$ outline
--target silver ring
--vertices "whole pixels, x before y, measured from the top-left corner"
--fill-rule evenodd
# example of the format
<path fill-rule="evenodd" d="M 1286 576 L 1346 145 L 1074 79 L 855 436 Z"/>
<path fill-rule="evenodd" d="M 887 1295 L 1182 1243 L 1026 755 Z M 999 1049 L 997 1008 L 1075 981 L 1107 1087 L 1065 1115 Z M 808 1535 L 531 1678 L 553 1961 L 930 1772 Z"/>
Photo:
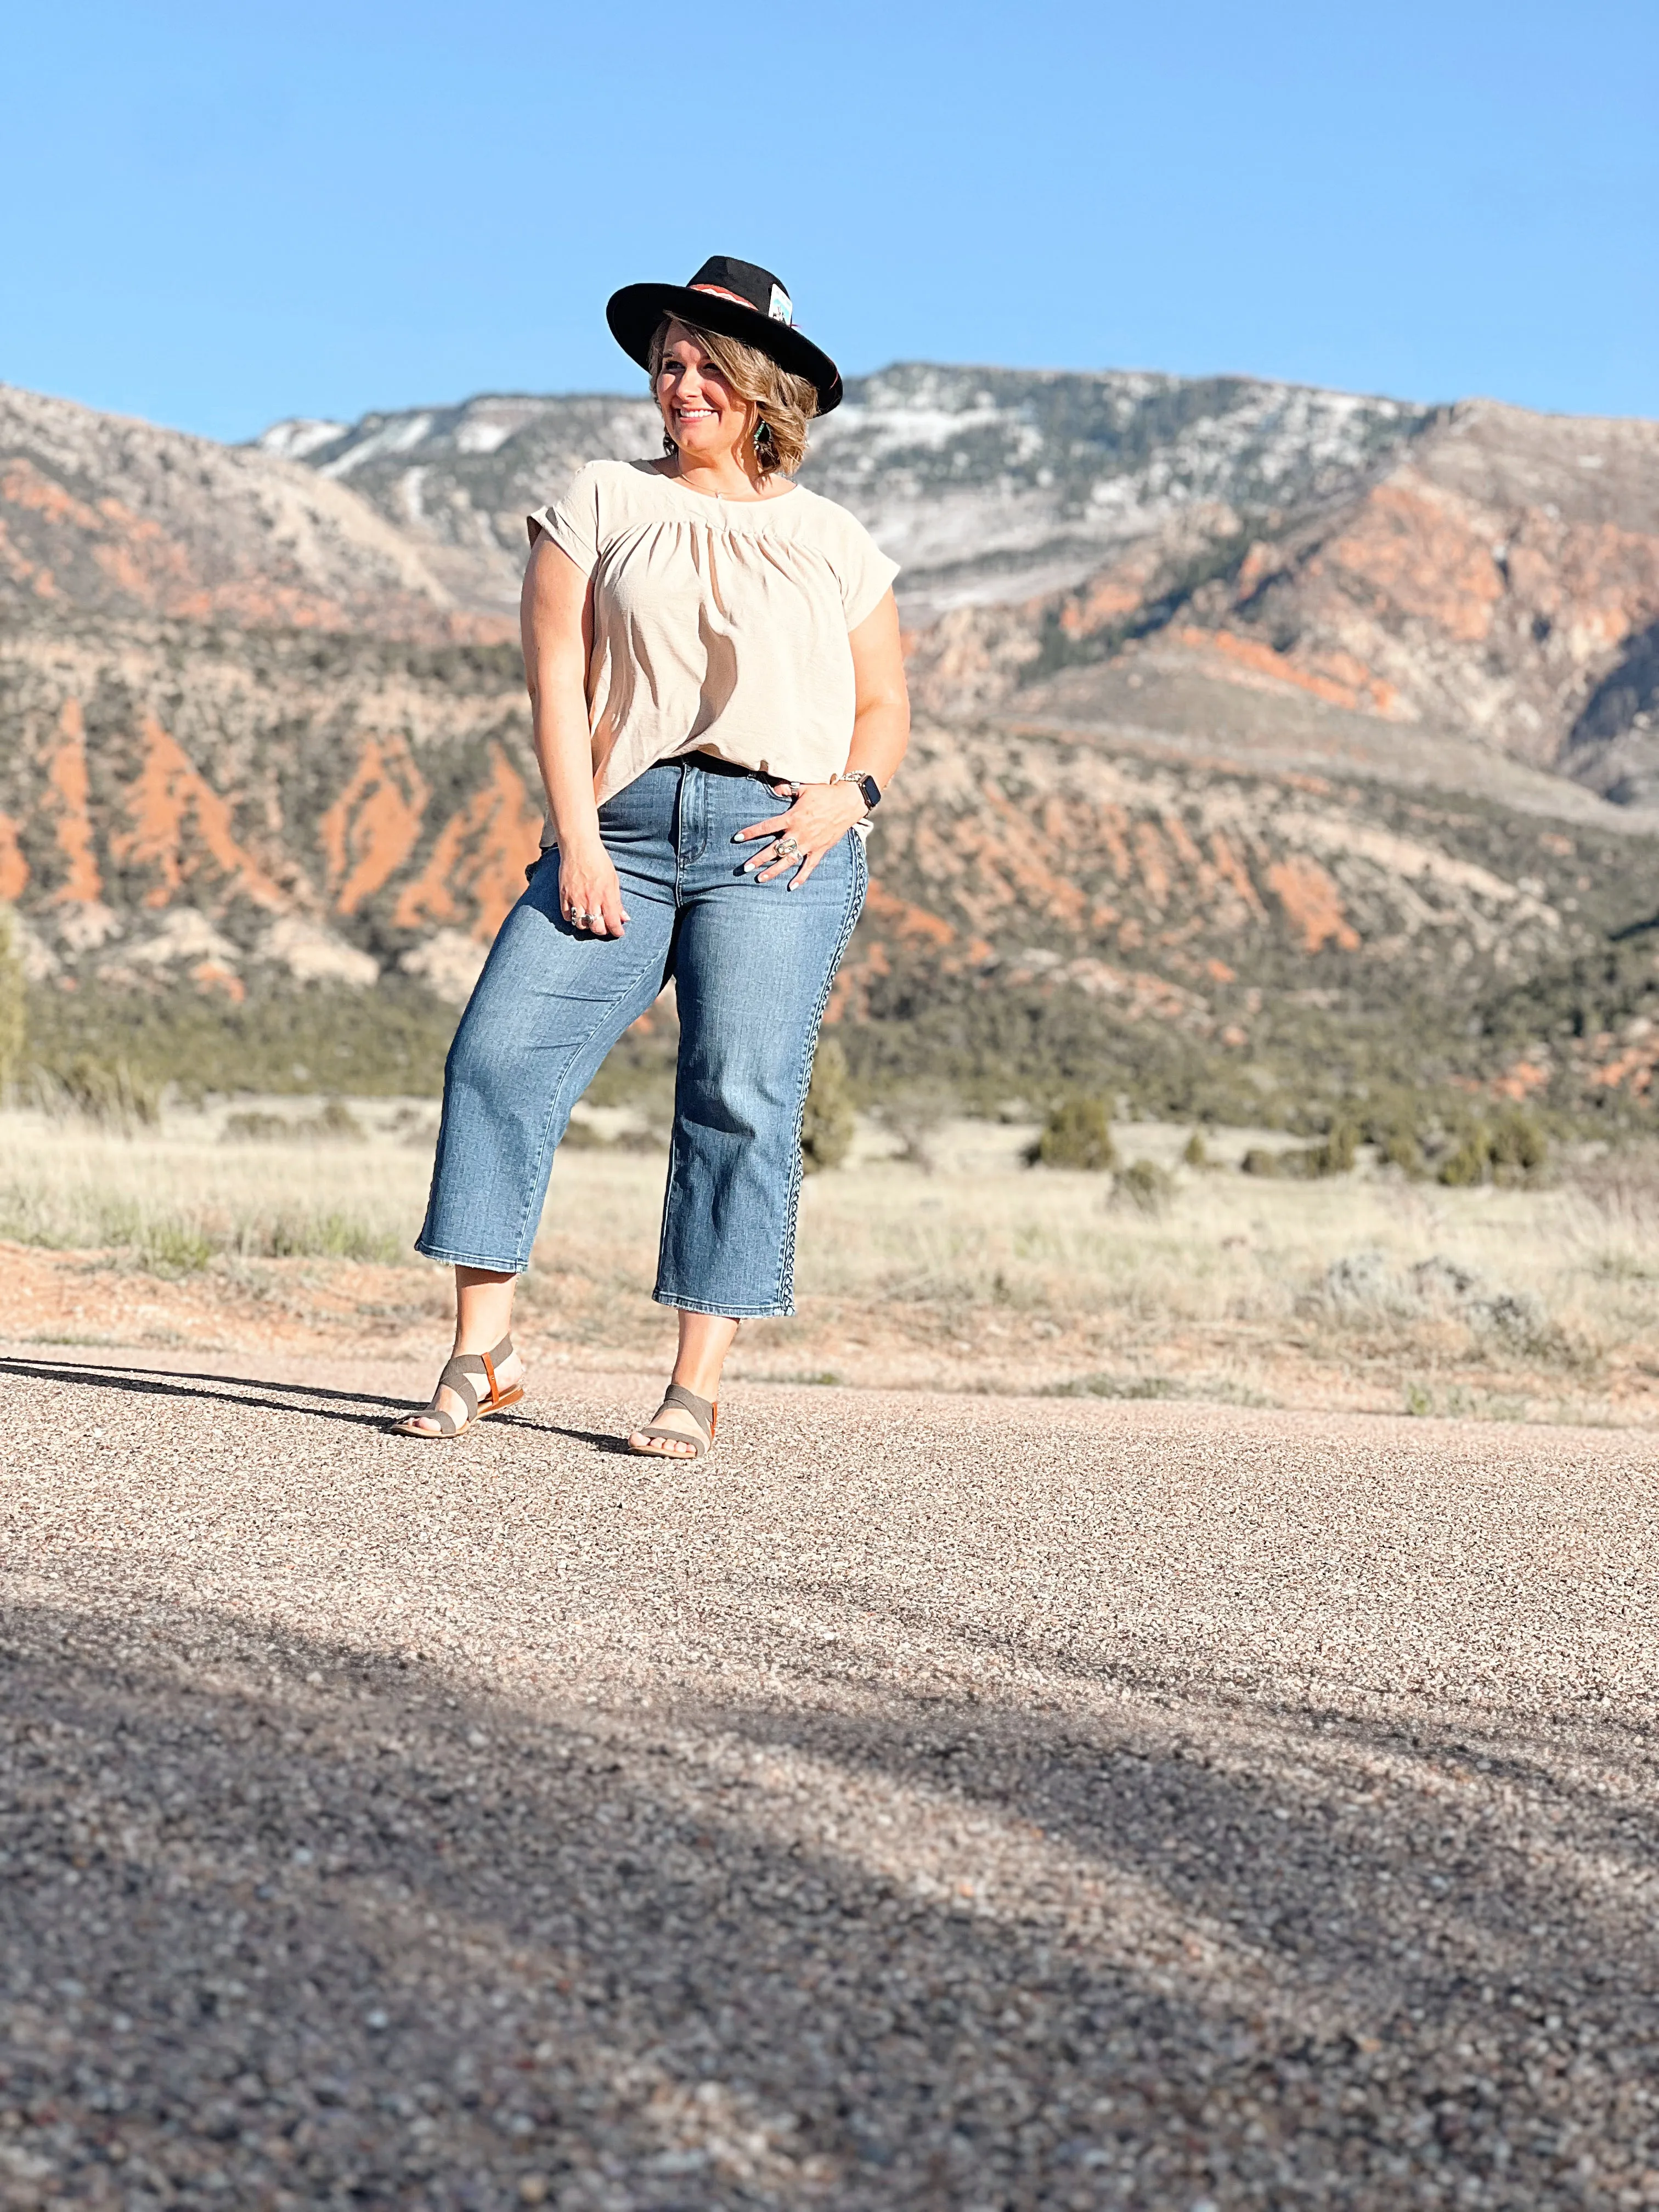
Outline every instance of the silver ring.
<path fill-rule="evenodd" d="M 789 857 L 797 854 L 800 850 L 798 841 L 791 836 L 780 841 L 778 850 L 781 857 Z"/>

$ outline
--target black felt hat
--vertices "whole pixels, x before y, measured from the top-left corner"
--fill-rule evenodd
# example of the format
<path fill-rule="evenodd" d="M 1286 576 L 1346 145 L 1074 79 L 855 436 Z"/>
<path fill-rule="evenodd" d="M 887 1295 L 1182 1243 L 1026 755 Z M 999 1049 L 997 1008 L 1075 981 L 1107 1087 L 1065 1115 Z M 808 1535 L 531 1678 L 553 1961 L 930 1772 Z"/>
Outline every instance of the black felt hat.
<path fill-rule="evenodd" d="M 612 334 L 629 357 L 648 371 L 650 342 L 664 314 L 739 340 L 767 353 L 785 369 L 810 381 L 817 392 L 817 414 L 825 415 L 842 403 L 842 381 L 833 361 L 794 327 L 793 304 L 782 283 L 765 269 L 727 256 L 713 256 L 704 263 L 687 285 L 641 283 L 618 289 L 607 302 L 606 319 Z"/>

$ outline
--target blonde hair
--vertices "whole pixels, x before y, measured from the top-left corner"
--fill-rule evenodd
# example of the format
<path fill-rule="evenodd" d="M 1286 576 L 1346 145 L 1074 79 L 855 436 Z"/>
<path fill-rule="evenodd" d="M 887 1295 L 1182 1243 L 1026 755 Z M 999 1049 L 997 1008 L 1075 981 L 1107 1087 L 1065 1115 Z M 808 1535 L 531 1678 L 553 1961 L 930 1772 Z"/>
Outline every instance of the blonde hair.
<path fill-rule="evenodd" d="M 664 317 L 652 338 L 647 354 L 653 397 L 671 325 L 677 323 L 714 362 L 736 395 L 757 408 L 756 452 L 761 471 L 793 476 L 805 456 L 809 423 L 817 411 L 817 393 L 811 380 L 787 371 L 762 349 L 677 318 Z M 665 429 L 665 451 L 678 451 L 671 435 Z"/>

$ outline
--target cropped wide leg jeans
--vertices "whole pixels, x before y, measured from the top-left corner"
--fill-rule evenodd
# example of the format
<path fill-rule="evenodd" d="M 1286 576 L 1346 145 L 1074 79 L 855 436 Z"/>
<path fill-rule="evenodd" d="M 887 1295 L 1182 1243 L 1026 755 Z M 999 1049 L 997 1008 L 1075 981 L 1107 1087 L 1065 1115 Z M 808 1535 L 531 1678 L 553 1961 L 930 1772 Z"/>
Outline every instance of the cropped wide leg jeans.
<path fill-rule="evenodd" d="M 433 1259 L 503 1273 L 525 1271 L 540 1220 L 553 1157 L 574 1105 L 622 1034 L 675 981 L 680 1028 L 674 1123 L 654 1298 L 675 1309 L 739 1318 L 791 1315 L 803 1110 L 819 1029 L 831 984 L 862 905 L 867 880 L 862 840 L 849 832 L 797 892 L 742 872 L 757 846 L 734 842 L 736 832 L 778 812 L 782 805 L 766 781 L 691 757 L 657 763 L 599 809 L 600 828 L 630 921 L 620 939 L 579 934 L 562 916 L 557 850 L 545 852 L 496 939 L 447 1055 L 442 1115 L 428 1206 L 416 1249 Z"/>

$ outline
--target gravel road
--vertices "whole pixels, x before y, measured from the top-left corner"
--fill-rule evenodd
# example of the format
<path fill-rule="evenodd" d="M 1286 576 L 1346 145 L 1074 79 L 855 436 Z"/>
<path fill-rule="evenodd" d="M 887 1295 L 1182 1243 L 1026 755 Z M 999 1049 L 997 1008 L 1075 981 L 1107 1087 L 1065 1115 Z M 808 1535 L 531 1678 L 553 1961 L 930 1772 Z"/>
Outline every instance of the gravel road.
<path fill-rule="evenodd" d="M 297 1376 L 222 1360 L 146 1373 L 110 1352 L 12 1348 L 4 1379 L 5 1692 L 0 1722 L 0 2204 L 268 2206 L 885 2209 L 1659 2206 L 1658 1445 L 1632 1435 L 1127 1405 L 751 1388 L 732 1392 L 720 1456 L 702 1467 L 646 1466 L 617 1448 L 651 1380 L 579 1373 L 459 1444 L 422 1448 L 386 1434 L 381 1408 L 430 1378 L 361 1366 Z"/>

